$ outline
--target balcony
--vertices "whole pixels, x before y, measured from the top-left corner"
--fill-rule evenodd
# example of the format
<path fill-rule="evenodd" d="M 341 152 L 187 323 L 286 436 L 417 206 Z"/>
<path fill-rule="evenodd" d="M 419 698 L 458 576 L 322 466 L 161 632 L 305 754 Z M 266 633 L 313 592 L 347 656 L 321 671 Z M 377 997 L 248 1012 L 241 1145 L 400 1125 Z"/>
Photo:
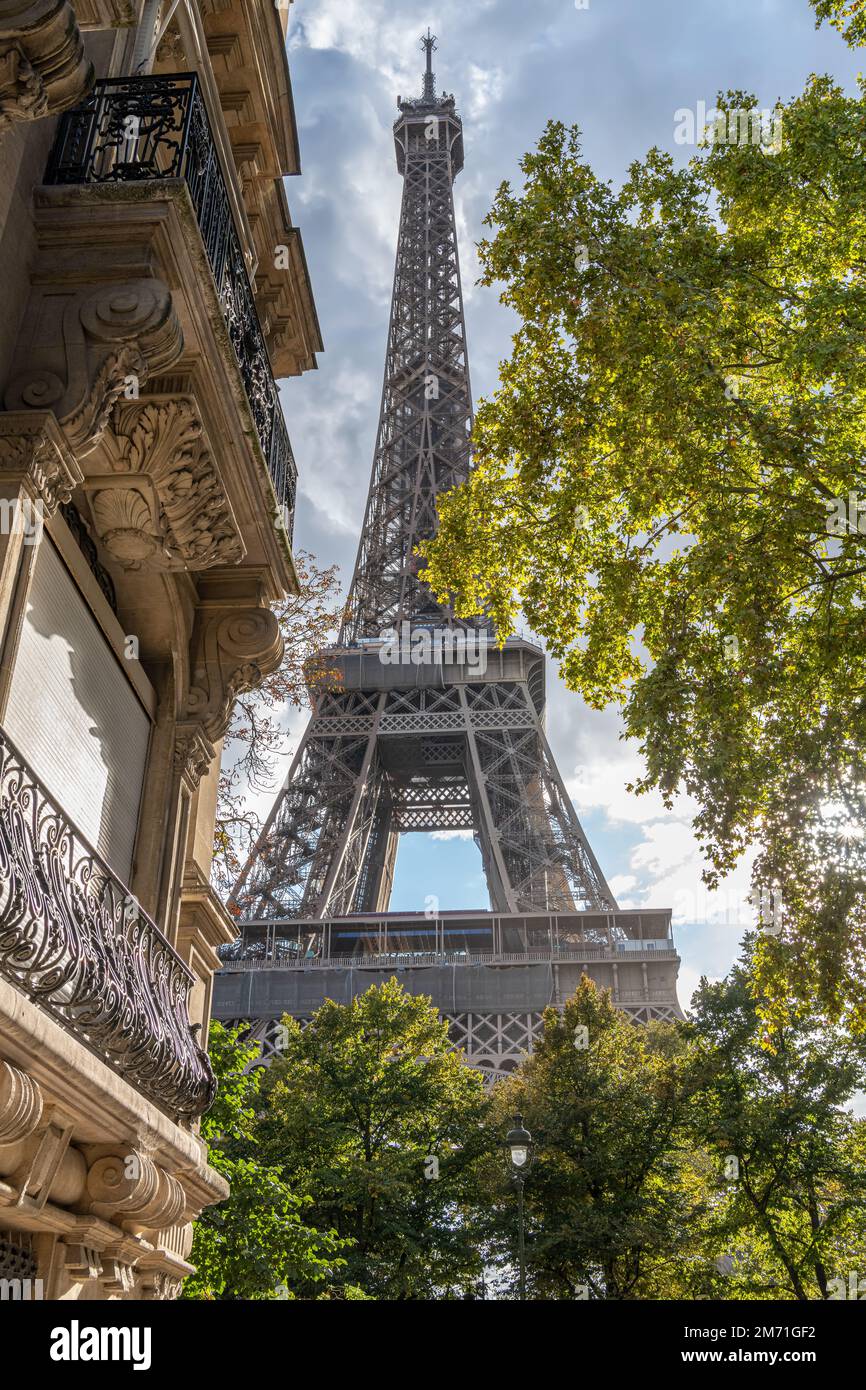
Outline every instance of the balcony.
<path fill-rule="evenodd" d="M 62 116 L 45 180 L 50 185 L 146 184 L 154 181 L 183 180 L 188 190 L 260 447 L 290 544 L 295 504 L 297 471 L 274 377 L 202 92 L 195 73 L 99 80 L 87 102 Z"/>
<path fill-rule="evenodd" d="M 210 1062 L 190 1031 L 187 1003 L 193 977 L 158 928 L 81 836 L 0 728 L 0 974 L 137 1089 L 172 1117 L 190 1119 L 204 1112 L 214 1099 L 216 1085 Z"/>

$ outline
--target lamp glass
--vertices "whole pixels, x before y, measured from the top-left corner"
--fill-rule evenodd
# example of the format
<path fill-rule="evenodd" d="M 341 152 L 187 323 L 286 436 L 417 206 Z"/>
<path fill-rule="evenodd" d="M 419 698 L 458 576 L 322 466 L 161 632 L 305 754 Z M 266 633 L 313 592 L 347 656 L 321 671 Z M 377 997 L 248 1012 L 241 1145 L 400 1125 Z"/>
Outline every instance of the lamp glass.
<path fill-rule="evenodd" d="M 511 1159 L 515 1167 L 521 1168 L 526 1164 L 528 1156 L 528 1147 L 521 1145 L 515 1145 L 511 1147 Z"/>

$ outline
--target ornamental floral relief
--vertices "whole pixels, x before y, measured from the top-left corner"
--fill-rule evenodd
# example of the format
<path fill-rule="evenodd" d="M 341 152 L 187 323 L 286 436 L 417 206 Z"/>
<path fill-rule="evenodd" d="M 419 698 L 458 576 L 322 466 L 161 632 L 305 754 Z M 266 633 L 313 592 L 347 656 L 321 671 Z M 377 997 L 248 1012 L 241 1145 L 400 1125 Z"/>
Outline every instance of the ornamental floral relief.
<path fill-rule="evenodd" d="M 109 553 L 128 569 L 146 565 L 166 569 L 199 569 L 236 564 L 244 557 L 245 547 L 229 501 L 212 458 L 194 399 L 180 397 L 167 400 L 118 403 L 114 409 L 111 429 L 102 440 L 101 455 L 112 472 L 89 476 L 87 483 L 94 523 Z"/>

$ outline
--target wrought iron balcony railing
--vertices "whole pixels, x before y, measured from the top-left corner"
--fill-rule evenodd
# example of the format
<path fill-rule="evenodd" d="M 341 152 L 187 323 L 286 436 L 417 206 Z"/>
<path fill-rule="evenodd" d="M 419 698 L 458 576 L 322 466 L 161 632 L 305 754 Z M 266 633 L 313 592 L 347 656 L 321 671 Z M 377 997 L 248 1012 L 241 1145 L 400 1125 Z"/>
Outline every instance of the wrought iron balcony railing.
<path fill-rule="evenodd" d="M 103 184 L 183 178 L 189 190 L 260 444 L 290 541 L 296 494 L 297 471 L 283 414 L 203 96 L 195 73 L 99 80 L 85 103 L 62 116 L 46 175 L 47 184 Z"/>
<path fill-rule="evenodd" d="M 202 1114 L 213 1101 L 217 1085 L 210 1063 L 190 1028 L 187 1003 L 193 977 L 161 932 L 77 831 L 0 728 L 0 973 L 136 1088 L 173 1116 L 189 1118 Z"/>

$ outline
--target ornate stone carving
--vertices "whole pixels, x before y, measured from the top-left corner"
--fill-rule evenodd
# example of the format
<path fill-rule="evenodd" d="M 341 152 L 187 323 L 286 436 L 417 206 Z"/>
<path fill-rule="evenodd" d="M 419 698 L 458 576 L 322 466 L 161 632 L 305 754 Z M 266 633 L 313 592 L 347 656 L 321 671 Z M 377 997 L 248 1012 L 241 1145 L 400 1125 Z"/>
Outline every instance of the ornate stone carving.
<path fill-rule="evenodd" d="M 91 495 L 91 509 L 94 523 L 102 541 L 111 555 L 127 568 L 138 568 L 161 548 L 159 535 L 154 530 L 153 508 L 148 497 L 134 485 L 121 488 L 101 489 Z"/>
<path fill-rule="evenodd" d="M 17 43 L 0 52 L 0 133 L 17 120 L 35 119 L 48 113 L 48 99 L 46 90 L 40 76 L 32 66 L 22 48 Z"/>
<path fill-rule="evenodd" d="M 177 1223 L 184 1214 L 186 1203 L 185 1192 L 180 1182 L 143 1153 L 131 1149 L 125 1153 L 112 1154 L 98 1159 L 91 1165 L 87 1178 L 87 1189 L 93 1213 L 136 1227 L 160 1229 Z"/>
<path fill-rule="evenodd" d="M 72 1281 L 81 1283 L 98 1278 L 101 1271 L 101 1261 L 99 1252 L 84 1243 L 76 1243 L 62 1242 L 65 1246 L 64 1267 L 67 1275 Z"/>
<path fill-rule="evenodd" d="M 147 564 L 163 568 L 201 569 L 240 562 L 246 549 L 209 449 L 194 401 L 184 396 L 160 401 L 118 403 L 114 412 L 111 431 L 103 438 L 102 450 L 115 474 L 91 480 L 93 519 L 109 552 L 129 569 Z"/>
<path fill-rule="evenodd" d="M 52 410 L 77 457 L 85 456 L 97 443 L 119 398 L 130 389 L 138 391 L 149 375 L 170 365 L 182 352 L 183 340 L 168 288 L 156 278 L 110 282 L 63 296 L 40 289 L 41 303 L 31 304 L 31 324 L 41 324 L 40 346 L 20 354 L 31 359 L 29 367 L 11 381 L 4 401 L 8 410 Z M 41 310 L 47 318 L 56 303 L 63 302 L 55 338 L 47 341 Z"/>
<path fill-rule="evenodd" d="M 78 102 L 87 92 L 93 81 L 93 69 L 86 57 L 74 9 L 66 0 L 0 0 L 0 137 L 13 123 L 55 114 Z"/>
<path fill-rule="evenodd" d="M 41 1093 L 37 1084 L 29 1075 L 8 1063 L 0 1059 L 0 1145 L 13 1144 L 27 1137 L 37 1129 L 42 1116 L 43 1104 Z"/>
<path fill-rule="evenodd" d="M 171 63 L 176 71 L 186 71 L 189 65 L 182 39 L 177 29 L 172 25 L 165 33 L 159 43 L 156 53 L 156 61 L 160 64 Z"/>
<path fill-rule="evenodd" d="M 204 735 L 199 724 L 190 723 L 177 725 L 174 754 L 174 771 L 189 781 L 191 790 L 195 790 L 203 776 L 207 773 L 215 756 L 215 750 L 212 744 Z"/>
<path fill-rule="evenodd" d="M 82 474 L 54 417 L 50 412 L 15 411 L 0 414 L 0 476 L 25 481 L 41 499 L 49 513 L 55 512 L 58 506 L 69 501 L 72 491 L 82 481 Z"/>
<path fill-rule="evenodd" d="M 181 1278 L 160 1269 L 146 1269 L 141 1273 L 138 1286 L 140 1299 L 144 1301 L 162 1301 L 175 1299 L 179 1295 L 181 1287 Z"/>
<path fill-rule="evenodd" d="M 269 609 L 260 607 L 201 610 L 193 641 L 191 686 L 187 706 L 187 718 L 201 722 L 209 738 L 215 742 L 225 735 L 234 701 L 241 692 L 257 687 L 264 678 L 279 666 L 283 656 L 283 642 L 277 619 Z"/>
<path fill-rule="evenodd" d="M 103 1255 L 101 1263 L 101 1272 L 99 1276 L 99 1282 L 107 1294 L 114 1294 L 120 1297 L 126 1297 L 130 1295 L 135 1285 L 136 1277 L 134 1267 L 129 1263 L 113 1257 Z"/>

